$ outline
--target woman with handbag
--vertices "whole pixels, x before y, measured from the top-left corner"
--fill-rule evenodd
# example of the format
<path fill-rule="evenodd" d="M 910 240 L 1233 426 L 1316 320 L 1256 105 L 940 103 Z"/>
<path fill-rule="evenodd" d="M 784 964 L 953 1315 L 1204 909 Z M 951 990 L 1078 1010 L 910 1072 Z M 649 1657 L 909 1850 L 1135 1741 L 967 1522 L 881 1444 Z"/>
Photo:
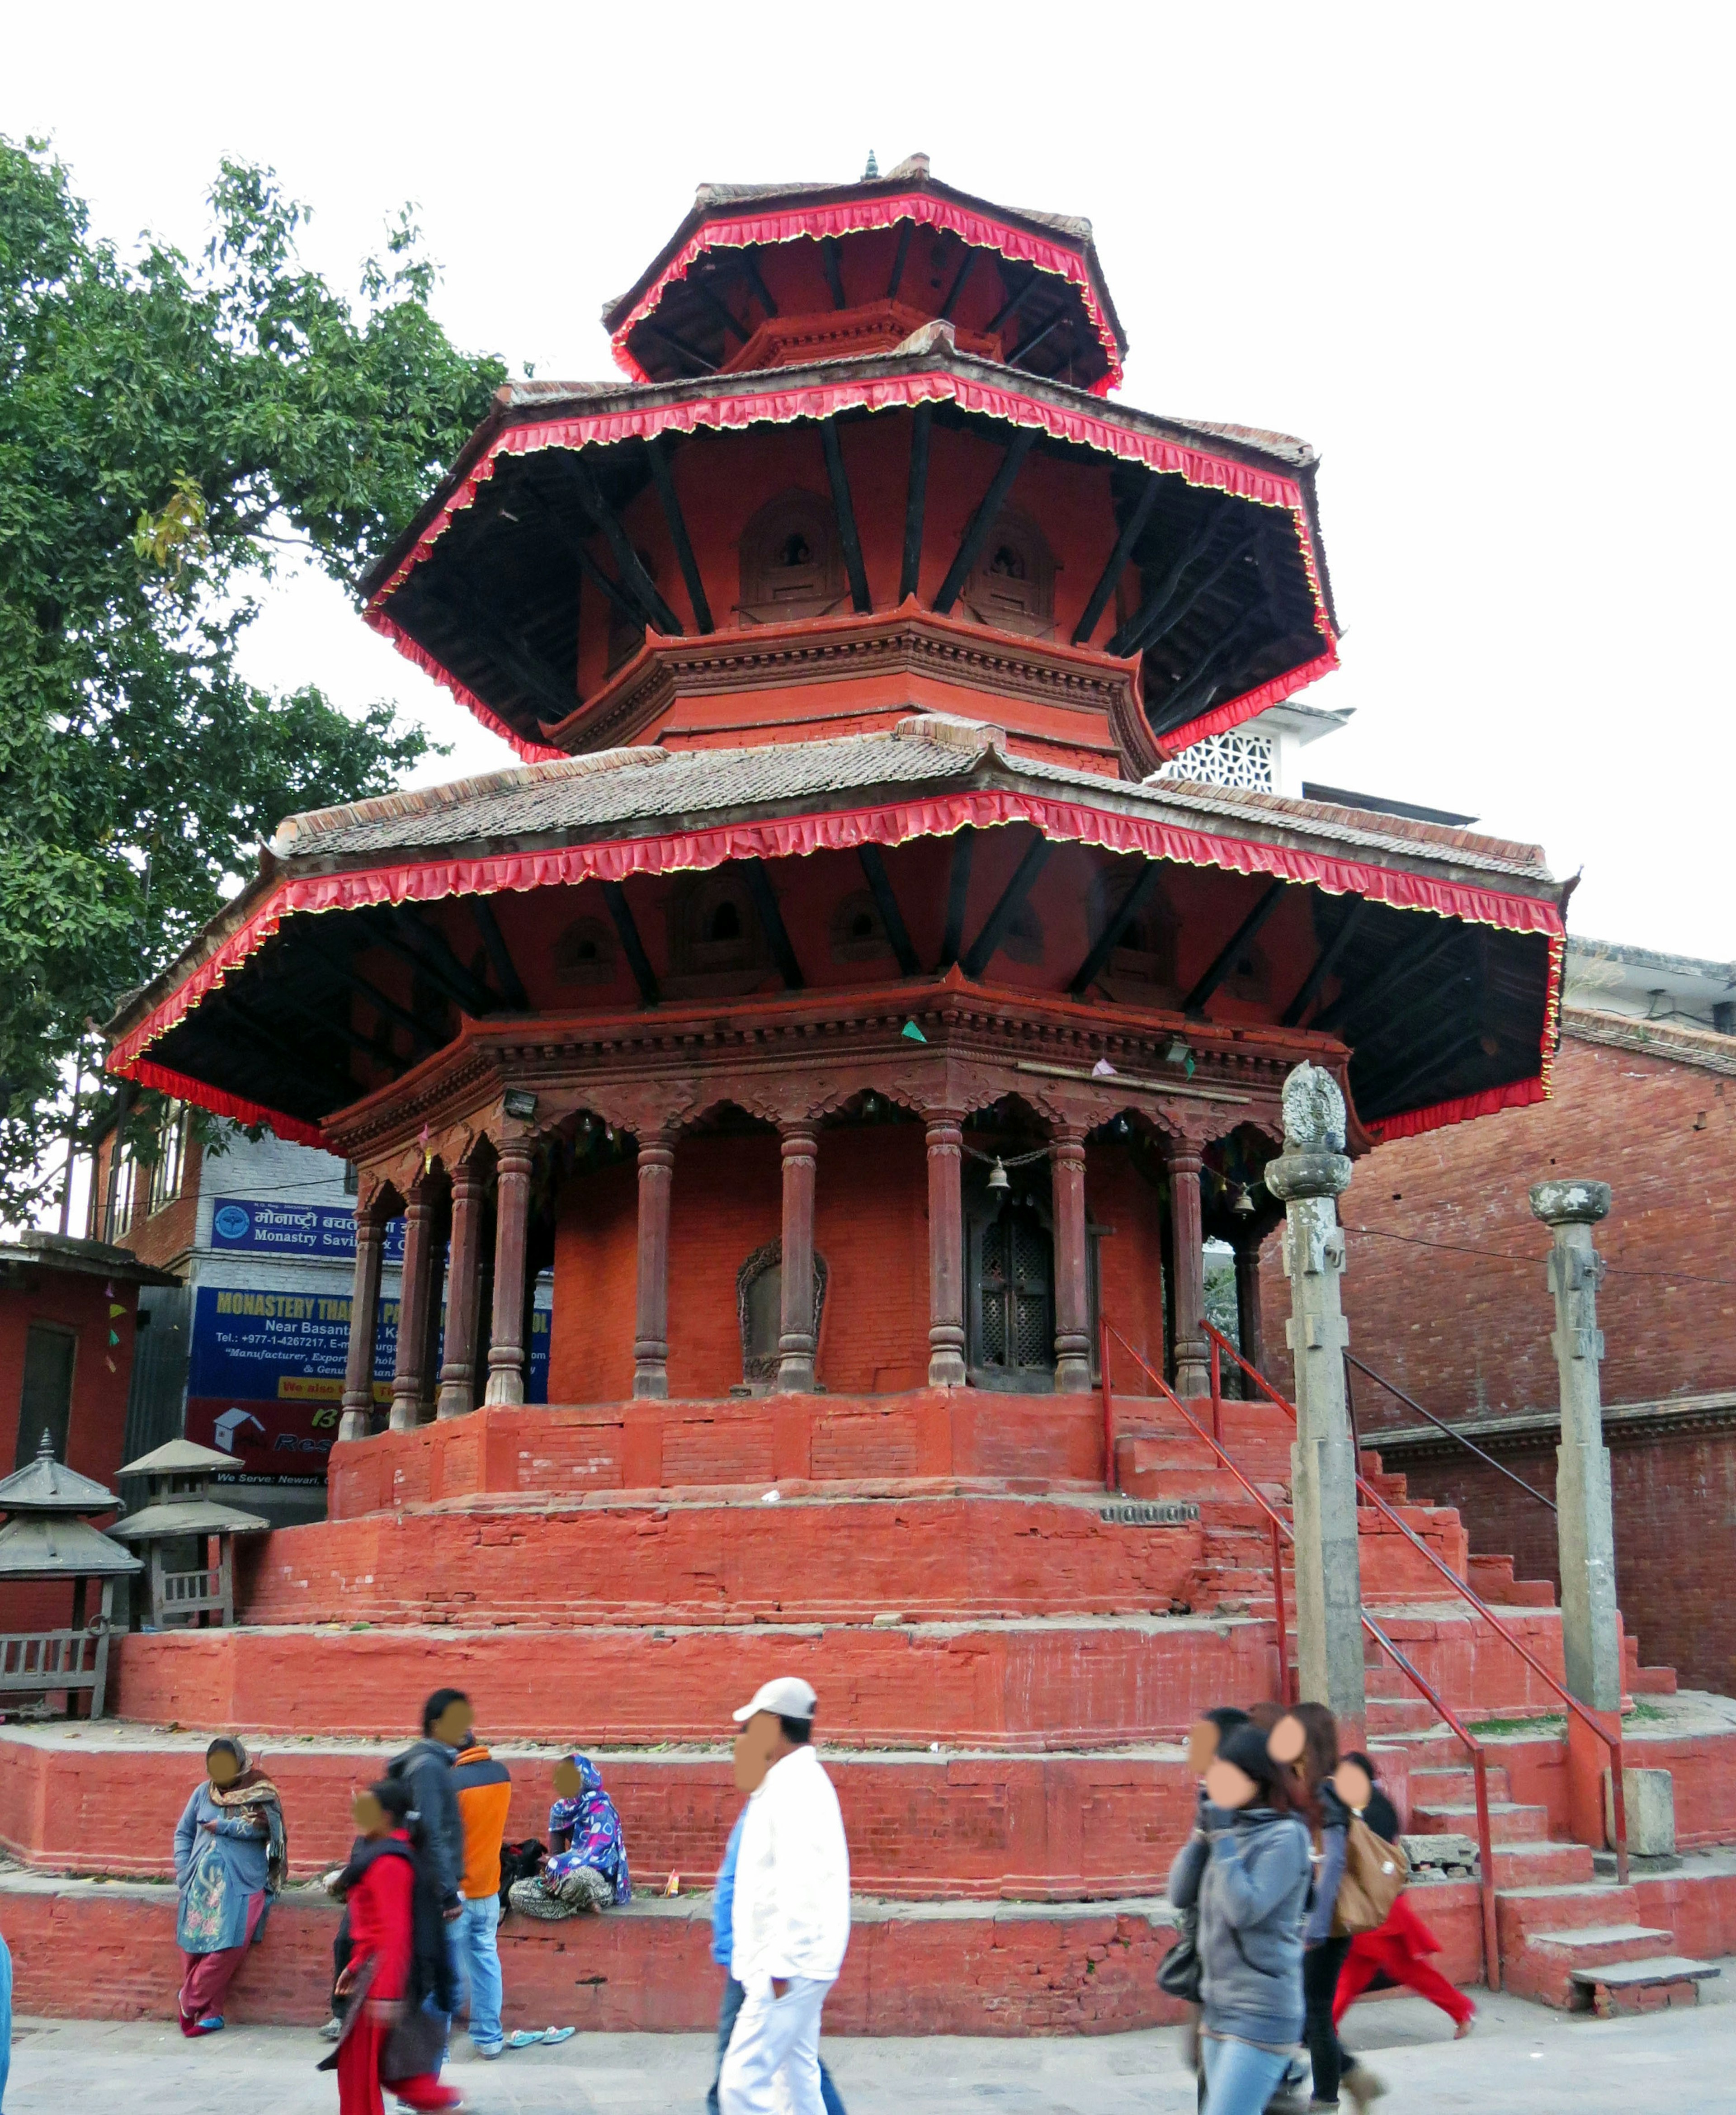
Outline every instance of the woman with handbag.
<path fill-rule="evenodd" d="M 1275 1805 L 1280 1772 L 1257 1730 L 1243 1724 L 1221 1737 L 1201 1790 L 1195 1829 L 1170 1870 L 1168 1898 L 1179 1909 L 1195 1911 L 1207 2115 L 1260 2115 L 1284 2074 L 1301 2034 L 1303 2016 L 1300 1929 L 1309 1881 L 1309 1849 L 1303 1828 Z"/>
<path fill-rule="evenodd" d="M 287 1865 L 286 1841 L 280 1795 L 263 1772 L 254 1767 L 240 1740 L 222 1736 L 210 1743 L 206 1754 L 207 1779 L 195 1790 L 175 1831 L 174 1858 L 178 1892 L 177 1938 L 185 1966 L 177 2012 L 182 2033 L 191 2039 L 222 2030 L 227 1989 L 250 1946 L 262 1935 L 268 1906 L 283 1884 Z"/>

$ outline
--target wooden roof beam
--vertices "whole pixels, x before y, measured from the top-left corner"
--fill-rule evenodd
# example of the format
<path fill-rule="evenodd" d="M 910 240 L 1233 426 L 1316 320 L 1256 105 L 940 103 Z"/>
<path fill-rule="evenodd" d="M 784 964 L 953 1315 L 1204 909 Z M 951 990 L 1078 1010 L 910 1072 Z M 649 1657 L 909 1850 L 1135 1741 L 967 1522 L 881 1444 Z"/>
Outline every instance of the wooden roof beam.
<path fill-rule="evenodd" d="M 1481 1036 L 1475 1030 L 1462 1035 L 1434 1056 L 1403 1076 L 1385 1075 L 1365 1089 L 1353 1087 L 1359 1113 L 1395 1108 L 1407 1103 L 1414 1106 L 1426 1106 L 1419 1091 L 1437 1079 L 1438 1076 L 1481 1047 Z"/>
<path fill-rule="evenodd" d="M 1369 907 L 1367 897 L 1354 897 L 1326 946 L 1321 951 L 1303 984 L 1281 1017 L 1280 1026 L 1298 1027 L 1335 967 Z"/>
<path fill-rule="evenodd" d="M 776 893 L 762 860 L 751 857 L 740 864 L 772 954 L 787 989 L 795 991 L 804 989 L 805 982 L 800 965 L 783 920 Z"/>
<path fill-rule="evenodd" d="M 915 226 L 914 221 L 906 219 L 902 223 L 887 291 L 887 300 L 894 300 L 897 296 L 903 276 Z"/>
<path fill-rule="evenodd" d="M 388 1042 L 367 1037 L 328 1009 L 320 1009 L 281 983 L 270 987 L 272 998 L 325 1033 L 337 1037 L 360 1055 L 387 1072 L 395 1081 L 406 1069 Z"/>
<path fill-rule="evenodd" d="M 1065 309 L 1059 311 L 1045 323 L 1037 328 L 1011 352 L 1006 356 L 1007 365 L 1014 367 L 1022 366 L 1029 355 L 1033 353 L 1058 328 L 1069 319 Z"/>
<path fill-rule="evenodd" d="M 1173 608 L 1161 611 L 1143 629 L 1138 640 L 1138 651 L 1147 652 L 1175 630 L 1206 594 L 1254 549 L 1260 538 L 1257 526 L 1236 540 L 1218 561 Z"/>
<path fill-rule="evenodd" d="M 932 401 L 919 403 L 914 413 L 900 592 L 900 603 L 915 594 L 918 590 L 925 515 L 926 493 L 933 411 Z"/>
<path fill-rule="evenodd" d="M 589 517 L 598 525 L 609 544 L 622 581 L 655 630 L 672 636 L 685 635 L 680 622 L 657 589 L 615 511 L 605 498 L 590 467 L 579 456 L 569 457 L 570 469 Z"/>
<path fill-rule="evenodd" d="M 699 632 L 710 635 L 716 628 L 676 492 L 662 436 L 651 436 L 644 443 L 658 497 Z"/>
<path fill-rule="evenodd" d="M 482 896 L 472 896 L 465 900 L 510 1008 L 516 1012 L 529 1012 L 529 998 L 492 905 Z"/>
<path fill-rule="evenodd" d="M 1157 888 L 1161 874 L 1161 863 L 1147 860 L 1068 986 L 1074 997 L 1083 997 L 1102 970 L 1126 931 Z"/>
<path fill-rule="evenodd" d="M 1016 314 L 1028 298 L 1037 288 L 1044 275 L 1033 267 L 1028 268 L 1025 276 L 985 328 L 986 333 L 992 335 Z"/>
<path fill-rule="evenodd" d="M 476 638 L 506 677 L 559 719 L 568 717 L 580 702 L 576 686 L 565 686 L 557 671 L 523 643 L 515 641 L 493 613 L 456 572 L 449 570 L 445 576 L 423 583 L 420 597 Z"/>
<path fill-rule="evenodd" d="M 932 606 L 937 613 L 948 613 L 996 525 L 1004 504 L 1019 470 L 1037 438 L 1035 428 L 1019 428 L 1010 443 L 987 492 L 965 531 Z"/>
<path fill-rule="evenodd" d="M 641 333 L 662 345 L 703 374 L 711 375 L 719 372 L 719 363 L 714 361 L 666 327 L 653 323 L 647 320 L 639 324 L 635 335 Z"/>
<path fill-rule="evenodd" d="M 937 314 L 937 319 L 946 320 L 952 319 L 955 307 L 974 268 L 980 254 L 977 248 L 968 248 L 959 270 Z"/>
<path fill-rule="evenodd" d="M 400 1004 L 355 969 L 323 940 L 305 933 L 299 937 L 295 946 L 315 959 L 328 973 L 364 999 L 378 1014 L 397 1023 L 410 1034 L 420 1058 L 441 1048 L 449 1039 L 428 1024 L 421 1016 Z"/>
<path fill-rule="evenodd" d="M 524 506 L 552 539 L 558 543 L 578 567 L 584 578 L 591 580 L 625 616 L 643 623 L 645 613 L 624 587 L 604 571 L 585 548 L 584 540 L 560 519 L 545 497 L 525 479 L 520 479 L 512 495 L 515 503 Z"/>
<path fill-rule="evenodd" d="M 949 862 L 947 902 L 941 946 L 937 967 L 942 972 L 959 961 L 973 859 L 974 828 L 967 823 L 954 834 Z"/>
<path fill-rule="evenodd" d="M 832 296 L 835 310 L 842 310 L 847 305 L 841 275 L 839 244 L 836 236 L 828 236 L 822 238 L 820 245 L 822 263 L 828 286 Z"/>
<path fill-rule="evenodd" d="M 1271 631 L 1271 618 L 1264 600 L 1244 612 L 1212 644 L 1178 686 L 1166 697 L 1148 704 L 1147 709 L 1154 732 L 1161 736 L 1183 724 L 1191 715 L 1202 709 L 1224 680 L 1224 672 L 1252 631 L 1262 626 Z M 1244 656 L 1239 666 L 1249 666 L 1249 658 Z M 1269 639 L 1256 651 L 1264 651 Z"/>
<path fill-rule="evenodd" d="M 1204 523 L 1184 546 L 1159 585 L 1125 624 L 1112 635 L 1106 651 L 1119 657 L 1129 656 L 1140 649 L 1146 630 L 1160 617 L 1179 588 L 1186 571 L 1211 547 L 1230 502 L 1225 499 L 1212 508 Z"/>
<path fill-rule="evenodd" d="M 822 420 L 821 433 L 834 511 L 854 608 L 859 615 L 871 612 L 873 607 L 846 471 L 842 459 L 836 418 Z"/>
<path fill-rule="evenodd" d="M 1410 977 L 1427 967 L 1455 943 L 1463 928 L 1456 918 L 1447 920 L 1440 929 L 1423 933 L 1389 959 L 1389 962 L 1364 985 L 1349 988 L 1317 1016 L 1311 1025 L 1318 1030 L 1332 1030 L 1348 1019 L 1356 1017 L 1388 996 Z"/>
<path fill-rule="evenodd" d="M 866 842 L 858 847 L 859 859 L 901 973 L 907 977 L 919 975 L 921 966 L 910 938 L 879 846 Z"/>
<path fill-rule="evenodd" d="M 1234 968 L 1243 950 L 1251 943 L 1274 913 L 1289 884 L 1280 877 L 1271 883 L 1234 932 L 1207 970 L 1183 1001 L 1183 1012 L 1189 1015 L 1199 1014 Z"/>
<path fill-rule="evenodd" d="M 1157 475 L 1147 473 L 1138 499 L 1124 524 L 1110 557 L 1071 638 L 1074 646 L 1086 645 L 1115 592 L 1153 507 L 1160 488 Z"/>
<path fill-rule="evenodd" d="M 978 978 L 1000 947 L 1015 917 L 1024 905 L 1033 884 L 1054 849 L 1051 842 L 1039 835 L 1034 837 L 978 935 L 960 961 L 965 975 L 974 980 Z"/>
<path fill-rule="evenodd" d="M 607 880 L 601 883 L 605 902 L 644 1004 L 651 1007 L 659 1004 L 660 993 L 655 974 L 644 947 L 622 883 Z"/>
<path fill-rule="evenodd" d="M 473 1016 L 480 1016 L 499 1009 L 502 998 L 460 959 L 439 929 L 424 922 L 408 905 L 389 907 L 388 915 L 396 938 L 407 942 L 418 966 L 445 985 L 455 1002 Z"/>
<path fill-rule="evenodd" d="M 272 1071 L 291 1088 L 311 1085 L 315 1090 L 336 1094 L 341 1102 L 357 1099 L 364 1090 L 347 1071 L 341 1072 L 314 1057 L 303 1040 L 261 1019 L 225 988 L 208 996 L 200 1011 L 207 1016 L 207 1024 L 222 1032 L 237 1028 L 268 1062 Z M 217 1002 L 215 1021 L 209 1018 L 213 998 Z"/>

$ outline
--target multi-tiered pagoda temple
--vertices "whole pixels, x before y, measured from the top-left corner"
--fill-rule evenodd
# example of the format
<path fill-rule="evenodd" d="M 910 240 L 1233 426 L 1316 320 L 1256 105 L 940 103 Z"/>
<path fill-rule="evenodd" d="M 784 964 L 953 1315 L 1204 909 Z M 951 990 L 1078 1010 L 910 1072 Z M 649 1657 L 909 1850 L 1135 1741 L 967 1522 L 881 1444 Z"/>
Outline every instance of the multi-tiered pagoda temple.
<path fill-rule="evenodd" d="M 385 1222 L 408 1218 L 392 1426 L 522 1401 L 527 1275 L 553 1265 L 551 1402 L 815 1388 L 879 1397 L 927 1387 L 1084 1391 L 1100 1305 L 1163 1358 L 1185 1393 L 1202 1383 L 1202 1236 L 1232 1237 L 1249 1264 L 1271 1211 L 1258 1181 L 1285 1071 L 1311 1058 L 1337 1072 L 1356 1112 L 1352 1148 L 1542 1094 L 1563 899 L 1532 846 L 1175 775 L 1212 738 L 1260 720 L 1336 664 L 1336 632 L 1307 444 L 1252 429 L 1161 419 L 1112 403 L 1125 346 L 1086 222 L 996 207 L 937 181 L 923 157 L 850 186 L 712 186 L 606 321 L 627 382 L 511 385 L 413 525 L 364 583 L 368 620 L 520 750 L 523 768 L 286 820 L 252 884 L 119 1021 L 116 1071 L 341 1154 L 361 1170 L 349 1440 L 369 1431 L 373 1306 Z M 437 1273 L 451 1241 L 443 1337 Z"/>
<path fill-rule="evenodd" d="M 716 2006 L 703 1894 L 736 1811 L 726 1714 L 772 1673 L 812 1679 L 860 1892 L 835 2032 L 1099 2030 L 1174 2016 L 1153 1978 L 1172 1926 L 1157 1894 L 1196 1798 L 1180 1732 L 1199 1709 L 1277 1694 L 1282 1674 L 1269 1525 L 1236 1473 L 1285 1503 L 1293 1432 L 1276 1404 L 1222 1407 L 1235 1475 L 1118 1345 L 1106 1399 L 1090 1394 L 1102 1319 L 1189 1397 L 1207 1384 L 1202 1250 L 1221 1235 L 1240 1255 L 1242 1345 L 1259 1357 L 1257 1259 L 1285 1076 L 1312 1058 L 1344 1086 L 1351 1151 L 1543 1095 L 1565 897 L 1535 851 L 1427 819 L 1292 797 L 1260 762 L 1331 718 L 1299 695 L 1337 657 L 1309 448 L 1277 434 L 1149 416 L 1115 403 L 1124 342 L 1085 223 L 992 206 L 935 181 L 923 158 L 849 186 L 711 188 L 607 321 L 625 381 L 511 387 L 365 590 L 369 620 L 520 750 L 520 768 L 284 822 L 252 883 L 117 1022 L 114 1070 L 353 1161 L 360 1187 L 349 1376 L 325 1521 L 275 1530 L 240 1561 L 235 1626 L 128 1636 L 114 1688 L 130 1742 L 57 1758 L 34 1735 L 0 1773 L 0 1838 L 33 1865 L 160 1876 L 186 1780 L 176 1724 L 315 1737 L 272 1764 L 310 1870 L 344 1856 L 349 1796 L 437 1683 L 463 1686 L 514 1771 L 515 1836 L 541 1828 L 557 1753 L 591 1748 L 622 1811 L 640 1887 L 683 1888 L 570 1926 L 504 1926 L 508 2019 L 697 2029 Z M 1479 1717 L 1555 1709 L 1535 1666 L 1562 1666 L 1560 1612 L 1498 1558 L 1471 1556 L 1455 1513 L 1418 1503 L 1404 1523 L 1522 1627 L 1536 1665 L 1447 1608 L 1427 1555 L 1372 1507 L 1361 1516 L 1362 1593 L 1449 1708 Z M 1688 1912 L 1593 1883 L 1588 1843 L 1564 1842 L 1562 1738 L 1516 1757 L 1497 1849 L 1509 1985 L 1567 1997 L 1560 1925 L 1730 1928 L 1720 1879 Z M 0 1879 L 29 2010 L 90 2008 L 89 1957 L 127 1949 L 108 2004 L 172 2003 L 172 1897 L 158 1887 L 151 1949 L 117 1885 L 85 1894 Z M 1413 1828 L 1463 1831 L 1470 1772 L 1391 1666 L 1370 1674 L 1367 1727 Z M 238 1990 L 238 2016 L 315 2017 L 325 2003 L 334 1904 L 286 1901 Z M 389 1402 L 375 1410 L 376 1310 L 386 1227 L 403 1218 L 403 1281 Z M 1476 1976 L 1490 1925 L 1464 1881 L 1431 1895 L 1451 1975 Z M 1715 1839 L 1727 1767 L 1676 1760 L 1681 1840 Z M 527 1285 L 552 1269 L 547 1403 L 524 1402 Z"/>

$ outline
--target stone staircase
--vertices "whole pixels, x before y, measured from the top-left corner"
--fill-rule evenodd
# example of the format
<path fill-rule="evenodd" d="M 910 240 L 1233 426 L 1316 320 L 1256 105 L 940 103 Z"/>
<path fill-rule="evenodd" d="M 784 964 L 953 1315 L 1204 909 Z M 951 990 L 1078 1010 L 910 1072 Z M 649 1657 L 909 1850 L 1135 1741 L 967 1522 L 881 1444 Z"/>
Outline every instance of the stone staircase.
<path fill-rule="evenodd" d="M 914 1395 L 498 1409 L 337 1450 L 327 1522 L 274 1532 L 245 1560 L 236 1628 L 128 1636 L 113 1655 L 112 1722 L 0 1730 L 0 1841 L 20 1863 L 0 1883 L 26 2010 L 167 2014 L 172 1964 L 169 1838 L 211 1732 L 246 1732 L 286 1792 L 295 1870 L 310 1874 L 342 1855 L 349 1796 L 406 1737 L 432 1688 L 460 1686 L 514 1774 L 513 1835 L 543 1833 L 557 1755 L 576 1744 L 596 1755 L 622 1811 L 640 1898 L 602 1920 L 503 1929 L 510 2021 L 569 2018 L 589 2027 L 701 2029 L 715 2006 L 704 1896 L 737 1804 L 726 1748 L 730 1710 L 772 1672 L 804 1673 L 821 1695 L 820 1736 L 852 1842 L 855 1937 L 828 2020 L 839 2032 L 1080 2033 L 1159 2024 L 1179 2015 L 1154 1984 L 1174 1924 L 1160 1891 L 1193 1803 L 1181 1736 L 1202 1709 L 1276 1693 L 1268 1521 L 1173 1409 L 1143 1397 L 1117 1400 L 1119 1493 L 1102 1489 L 1101 1402 L 922 1391 Z M 1513 1988 L 1610 2007 L 1692 1993 L 1653 1881 L 1613 1888 L 1497 1765 L 1495 1870 Z M 1555 1708 L 1551 1695 L 1372 1507 L 1361 1514 L 1364 1591 L 1389 1632 L 1457 1710 L 1528 1721 Z M 1372 1666 L 1368 1722 L 1427 1833 L 1473 1832 L 1463 1753 L 1391 1667 Z M 237 2017 L 291 2021 L 319 2016 L 334 1914 L 323 1895 L 292 1889 L 237 1989 Z M 1376 1489 L 1560 1672 L 1560 1616 L 1546 1589 L 1514 1581 L 1511 1563 L 1473 1557 L 1453 1509 L 1420 1505 L 1369 1456 Z M 1271 1502 L 1288 1503 L 1289 1420 L 1273 1405 L 1225 1404 L 1225 1444 Z M 1453 1881 L 1427 1894 L 1448 1974 L 1473 1981 L 1482 1966 L 1477 1889 Z M 1697 1929 L 1736 1931 L 1736 1862 L 1696 1896 Z M 91 1958 L 128 1964 L 93 1986 Z"/>

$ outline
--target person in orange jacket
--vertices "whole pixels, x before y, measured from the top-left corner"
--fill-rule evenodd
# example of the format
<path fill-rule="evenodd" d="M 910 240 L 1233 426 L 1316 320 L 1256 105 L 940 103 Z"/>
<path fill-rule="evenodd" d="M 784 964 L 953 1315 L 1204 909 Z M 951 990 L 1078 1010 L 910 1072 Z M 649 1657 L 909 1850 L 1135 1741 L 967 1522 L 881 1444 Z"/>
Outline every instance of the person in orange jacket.
<path fill-rule="evenodd" d="M 460 1915 L 448 1928 L 456 1981 L 468 1990 L 469 2034 L 476 2054 L 490 2061 L 501 2056 L 504 2045 L 501 2012 L 503 1984 L 498 1948 L 502 1847 L 512 1794 L 509 1772 L 475 1737 L 472 1727 L 468 1744 L 460 1749 L 453 1761 L 451 1781 L 463 1828 L 463 1869 L 459 1885 Z"/>

